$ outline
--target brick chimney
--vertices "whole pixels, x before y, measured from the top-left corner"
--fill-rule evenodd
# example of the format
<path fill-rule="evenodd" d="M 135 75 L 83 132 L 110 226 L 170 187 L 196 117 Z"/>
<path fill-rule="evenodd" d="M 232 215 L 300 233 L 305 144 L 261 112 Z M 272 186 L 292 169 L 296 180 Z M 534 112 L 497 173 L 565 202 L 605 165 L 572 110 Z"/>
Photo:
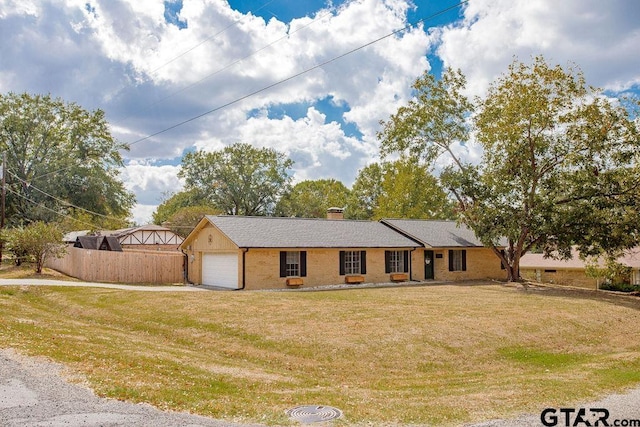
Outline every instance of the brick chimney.
<path fill-rule="evenodd" d="M 332 220 L 343 220 L 344 218 L 344 208 L 334 207 L 330 207 L 327 211 L 327 219 Z"/>

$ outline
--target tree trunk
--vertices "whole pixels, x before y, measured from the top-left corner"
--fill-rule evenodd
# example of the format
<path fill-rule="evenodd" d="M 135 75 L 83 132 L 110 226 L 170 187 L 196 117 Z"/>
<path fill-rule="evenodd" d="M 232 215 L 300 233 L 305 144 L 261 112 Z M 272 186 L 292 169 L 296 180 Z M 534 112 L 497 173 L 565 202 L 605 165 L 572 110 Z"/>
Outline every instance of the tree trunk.
<path fill-rule="evenodd" d="M 510 282 L 517 282 L 522 281 L 519 271 L 519 265 L 513 264 L 515 265 L 506 265 L 505 269 L 507 273 L 507 281 Z"/>

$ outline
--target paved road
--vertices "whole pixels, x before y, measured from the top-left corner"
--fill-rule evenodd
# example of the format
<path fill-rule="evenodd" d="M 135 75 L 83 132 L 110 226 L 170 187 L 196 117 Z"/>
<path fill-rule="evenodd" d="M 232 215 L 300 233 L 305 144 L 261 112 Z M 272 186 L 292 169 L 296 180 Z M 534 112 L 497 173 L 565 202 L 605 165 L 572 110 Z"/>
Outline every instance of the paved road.
<path fill-rule="evenodd" d="M 127 403 L 111 399 L 98 398 L 87 388 L 69 383 L 61 377 L 62 366 L 39 359 L 24 357 L 9 349 L 0 349 L 0 425 L 7 427 L 81 427 L 141 426 L 240 427 L 250 427 L 246 425 L 219 421 L 203 417 L 181 413 L 163 412 L 148 405 Z"/>
<path fill-rule="evenodd" d="M 231 423 L 183 413 L 164 412 L 144 404 L 136 404 L 96 397 L 88 388 L 67 382 L 64 378 L 62 365 L 50 362 L 40 358 L 25 357 L 10 349 L 0 349 L 0 426 L 9 427 L 67 427 L 164 426 L 207 427 L 260 427 L 260 425 Z M 640 420 L 640 387 L 623 394 L 611 395 L 601 400 L 571 407 L 577 411 L 581 408 L 606 408 L 609 412 L 608 425 L 613 425 L 614 420 Z M 540 414 L 529 414 L 514 419 L 502 420 L 493 420 L 466 427 L 541 427 Z M 583 423 L 575 424 L 575 414 L 572 415 L 569 424 L 565 423 L 565 416 L 557 407 L 558 426 L 572 425 L 587 426 Z M 590 421 L 591 425 L 595 425 L 595 415 L 588 411 L 584 418 Z M 617 425 L 640 425 L 627 423 Z"/>

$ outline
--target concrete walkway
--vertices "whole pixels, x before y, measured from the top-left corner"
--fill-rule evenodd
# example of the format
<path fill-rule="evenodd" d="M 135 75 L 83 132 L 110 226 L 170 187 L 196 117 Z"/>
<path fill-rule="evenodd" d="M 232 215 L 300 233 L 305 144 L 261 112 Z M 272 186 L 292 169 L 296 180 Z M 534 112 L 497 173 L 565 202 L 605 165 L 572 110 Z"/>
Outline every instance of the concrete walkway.
<path fill-rule="evenodd" d="M 208 290 L 200 287 L 175 285 L 155 286 L 151 285 L 147 286 L 116 284 L 92 282 L 68 281 L 49 279 L 0 279 L 0 286 L 56 286 L 79 287 L 93 287 L 114 289 L 135 291 L 158 292 L 199 292 Z"/>

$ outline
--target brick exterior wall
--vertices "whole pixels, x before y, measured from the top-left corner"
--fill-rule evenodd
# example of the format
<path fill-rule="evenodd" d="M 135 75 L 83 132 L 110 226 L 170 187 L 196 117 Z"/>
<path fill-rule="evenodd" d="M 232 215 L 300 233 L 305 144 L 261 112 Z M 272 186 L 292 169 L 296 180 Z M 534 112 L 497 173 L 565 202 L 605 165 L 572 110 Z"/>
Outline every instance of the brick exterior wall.
<path fill-rule="evenodd" d="M 522 269 L 520 271 L 522 278 L 541 283 L 548 283 L 572 286 L 590 289 L 597 289 L 597 279 L 586 276 L 585 271 L 582 270 L 557 269 L 554 271 L 550 271 L 542 269 Z"/>
<path fill-rule="evenodd" d="M 457 281 L 487 279 L 502 280 L 506 280 L 506 272 L 501 267 L 500 259 L 495 255 L 491 249 L 487 248 L 428 248 L 426 249 L 417 249 L 412 256 L 413 269 L 412 274 L 412 279 L 417 280 L 425 280 L 424 255 L 424 250 L 433 250 L 434 254 L 434 281 Z M 466 271 L 449 271 L 449 249 L 456 250 L 462 249 L 466 251 Z"/>

